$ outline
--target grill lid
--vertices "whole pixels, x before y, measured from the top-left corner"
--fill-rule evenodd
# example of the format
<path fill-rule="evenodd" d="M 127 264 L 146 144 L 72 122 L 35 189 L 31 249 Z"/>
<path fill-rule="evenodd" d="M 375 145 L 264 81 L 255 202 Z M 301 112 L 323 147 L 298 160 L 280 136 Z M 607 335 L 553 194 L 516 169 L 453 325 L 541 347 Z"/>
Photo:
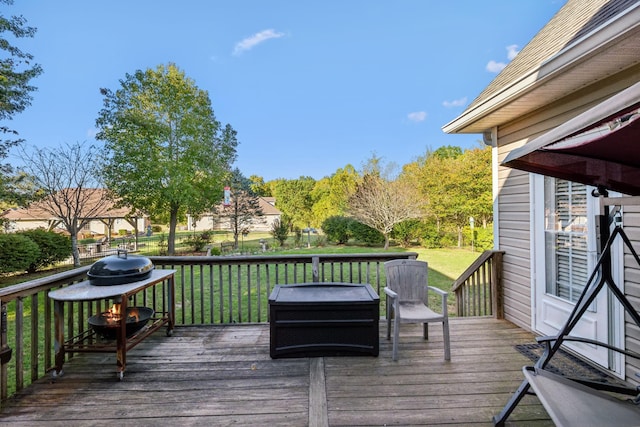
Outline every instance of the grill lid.
<path fill-rule="evenodd" d="M 97 261 L 93 264 L 87 274 L 92 285 L 103 286 L 124 284 L 146 279 L 154 268 L 153 263 L 146 257 L 135 255 L 128 255 L 127 250 L 118 250 L 116 255 L 108 256 Z"/>

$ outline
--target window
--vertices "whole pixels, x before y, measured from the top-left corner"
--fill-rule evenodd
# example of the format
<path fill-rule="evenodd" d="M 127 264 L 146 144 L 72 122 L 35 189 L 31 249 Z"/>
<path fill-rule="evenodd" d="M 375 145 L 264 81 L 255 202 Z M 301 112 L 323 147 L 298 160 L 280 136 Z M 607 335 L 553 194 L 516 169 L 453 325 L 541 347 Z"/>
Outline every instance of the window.
<path fill-rule="evenodd" d="M 587 239 L 587 189 L 585 185 L 549 177 L 545 177 L 545 246 L 546 268 L 546 292 L 571 302 L 577 301 L 587 281 L 589 273 Z"/>

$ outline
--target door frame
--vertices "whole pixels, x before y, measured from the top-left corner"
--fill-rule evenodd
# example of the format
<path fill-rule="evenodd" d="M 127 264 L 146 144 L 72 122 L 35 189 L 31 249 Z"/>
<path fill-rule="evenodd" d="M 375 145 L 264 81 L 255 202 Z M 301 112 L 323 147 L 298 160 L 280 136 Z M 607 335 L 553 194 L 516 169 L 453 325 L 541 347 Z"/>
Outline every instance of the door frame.
<path fill-rule="evenodd" d="M 575 304 L 565 299 L 546 293 L 545 229 L 544 176 L 532 173 L 531 188 L 531 274 L 532 283 L 531 296 L 532 330 L 543 335 L 555 335 L 564 324 Z M 611 300 L 609 292 L 601 292 L 574 329 L 573 335 L 583 336 L 621 346 L 623 338 L 624 313 Z M 595 363 L 619 377 L 623 377 L 624 360 L 621 355 L 605 348 L 583 343 L 566 342 L 567 350 L 577 353 Z M 588 269 L 589 275 L 597 261 L 596 215 L 600 212 L 599 199 L 590 196 L 591 188 L 587 187 L 587 218 L 587 239 Z M 616 285 L 623 286 L 623 271 L 622 242 L 617 242 L 612 251 L 612 271 Z"/>

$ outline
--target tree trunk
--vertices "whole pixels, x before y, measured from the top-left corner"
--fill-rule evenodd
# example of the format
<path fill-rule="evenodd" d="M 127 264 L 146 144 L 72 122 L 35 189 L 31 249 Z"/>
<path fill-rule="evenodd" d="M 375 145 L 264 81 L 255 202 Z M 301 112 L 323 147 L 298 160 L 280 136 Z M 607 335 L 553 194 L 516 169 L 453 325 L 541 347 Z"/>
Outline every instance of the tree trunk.
<path fill-rule="evenodd" d="M 178 207 L 173 205 L 172 206 L 170 212 L 169 233 L 167 245 L 167 255 L 171 256 L 175 254 L 175 245 L 176 231 L 178 219 Z"/>
<path fill-rule="evenodd" d="M 78 244 L 77 233 L 76 231 L 70 231 L 70 235 L 72 248 L 73 263 L 74 267 L 79 267 L 81 266 L 80 261 Z"/>
<path fill-rule="evenodd" d="M 383 236 L 385 237 L 384 250 L 386 251 L 388 249 L 389 245 L 390 238 L 388 233 Z"/>

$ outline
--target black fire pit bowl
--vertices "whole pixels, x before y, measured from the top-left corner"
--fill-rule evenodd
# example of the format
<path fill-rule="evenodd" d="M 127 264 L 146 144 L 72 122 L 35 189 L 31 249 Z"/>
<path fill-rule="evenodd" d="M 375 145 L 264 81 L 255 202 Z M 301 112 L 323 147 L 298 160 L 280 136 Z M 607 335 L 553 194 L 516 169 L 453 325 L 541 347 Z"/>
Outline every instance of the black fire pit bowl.
<path fill-rule="evenodd" d="M 122 250 L 118 250 L 117 255 L 113 255 L 105 257 L 95 262 L 91 267 L 87 274 L 91 284 L 98 286 L 105 286 L 125 284 L 143 280 L 149 277 L 154 267 L 153 263 L 147 257 L 136 255 L 128 255 L 127 251 Z"/>
<path fill-rule="evenodd" d="M 146 307 L 127 307 L 126 328 L 126 336 L 129 337 L 141 330 L 148 322 L 154 313 L 153 309 Z M 116 339 L 117 330 L 120 326 L 120 321 L 114 321 L 109 319 L 110 312 L 104 312 L 90 317 L 88 321 L 90 325 L 96 333 L 106 339 Z M 137 319 L 130 315 L 133 310 L 138 310 L 138 315 Z"/>

